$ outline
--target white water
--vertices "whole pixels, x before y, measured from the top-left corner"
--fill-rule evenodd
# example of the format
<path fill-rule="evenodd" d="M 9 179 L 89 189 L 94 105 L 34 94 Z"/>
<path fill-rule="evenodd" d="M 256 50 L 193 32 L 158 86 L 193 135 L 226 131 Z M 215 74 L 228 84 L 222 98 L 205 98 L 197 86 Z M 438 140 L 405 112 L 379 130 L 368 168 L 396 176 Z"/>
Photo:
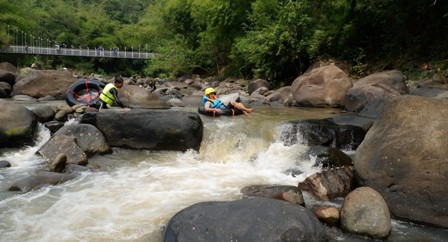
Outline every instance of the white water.
<path fill-rule="evenodd" d="M 99 168 L 94 172 L 85 172 L 75 179 L 60 185 L 40 189 L 25 194 L 5 192 L 12 183 L 44 167 L 45 163 L 35 152 L 50 136 L 49 132 L 41 127 L 38 143 L 33 147 L 4 153 L 1 158 L 12 162 L 12 167 L 0 170 L 0 241 L 162 241 L 164 227 L 175 213 L 188 206 L 198 202 L 232 200 L 241 198 L 240 189 L 247 185 L 262 184 L 296 185 L 307 176 L 319 170 L 308 160 L 301 160 L 300 156 L 306 147 L 302 145 L 286 146 L 277 139 L 284 120 L 328 116 L 334 111 L 321 111 L 317 113 L 304 109 L 295 109 L 292 114 L 290 109 L 262 109 L 248 117 L 224 117 L 217 119 L 203 117 L 204 127 L 204 137 L 200 151 L 174 152 L 162 152 L 114 149 L 113 154 L 89 158 L 89 163 Z M 295 177 L 285 174 L 285 169 L 296 167 L 305 173 Z"/>
<path fill-rule="evenodd" d="M 270 120 L 261 113 L 246 117 L 225 117 L 218 119 L 204 118 L 204 138 L 200 151 L 174 152 L 161 152 L 115 149 L 112 155 L 96 156 L 89 159 L 89 163 L 100 167 L 97 171 L 84 173 L 77 178 L 61 185 L 47 187 L 24 194 L 5 192 L 12 183 L 40 168 L 45 167 L 43 159 L 34 153 L 50 136 L 48 131 L 43 128 L 39 131 L 39 141 L 36 146 L 3 154 L 2 159 L 12 162 L 12 168 L 1 170 L 2 192 L 0 204 L 0 229 L 1 241 L 161 241 L 164 227 L 171 216 L 183 208 L 201 201 L 240 199 L 241 195 L 240 190 L 245 186 L 255 184 L 276 184 L 296 186 L 306 175 L 316 172 L 318 168 L 311 168 L 311 162 L 297 160 L 306 147 L 299 145 L 286 147 L 276 139 L 281 118 Z M 294 177 L 284 174 L 285 169 L 299 165 L 304 172 L 303 176 Z"/>

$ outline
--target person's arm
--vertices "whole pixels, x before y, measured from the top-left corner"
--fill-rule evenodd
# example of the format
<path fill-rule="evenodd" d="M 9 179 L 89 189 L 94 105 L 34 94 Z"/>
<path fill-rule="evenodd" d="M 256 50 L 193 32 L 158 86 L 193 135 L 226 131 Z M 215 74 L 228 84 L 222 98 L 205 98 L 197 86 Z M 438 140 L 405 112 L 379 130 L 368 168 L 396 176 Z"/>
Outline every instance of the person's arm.
<path fill-rule="evenodd" d="M 115 104 L 121 107 L 121 108 L 125 108 L 125 106 L 120 100 L 118 96 L 118 92 L 115 88 L 111 88 L 110 93 L 114 96 L 115 100 Z"/>
<path fill-rule="evenodd" d="M 217 108 L 211 108 L 211 104 L 213 104 L 209 101 L 208 100 L 204 106 L 206 112 L 216 112 L 221 113 L 222 111 L 221 109 Z"/>

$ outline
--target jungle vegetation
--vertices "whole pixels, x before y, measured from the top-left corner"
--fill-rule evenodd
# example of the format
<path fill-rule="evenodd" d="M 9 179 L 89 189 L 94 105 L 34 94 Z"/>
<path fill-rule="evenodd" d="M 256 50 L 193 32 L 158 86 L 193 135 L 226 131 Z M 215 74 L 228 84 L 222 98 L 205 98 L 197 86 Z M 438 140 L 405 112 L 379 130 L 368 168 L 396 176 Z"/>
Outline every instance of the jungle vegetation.
<path fill-rule="evenodd" d="M 58 57 L 7 55 L 0 56 L 0 61 L 8 61 L 19 66 L 28 66 L 36 60 L 45 68 L 55 68 L 61 65 L 89 72 L 160 77 L 175 77 L 194 74 L 223 77 L 264 78 L 277 85 L 288 85 L 314 62 L 318 60 L 334 59 L 349 64 L 353 75 L 362 76 L 374 71 L 396 68 L 409 73 L 429 64 L 443 72 L 448 72 L 448 2 L 438 0 L 244 0 L 33 0 L 0 0 L 0 43 L 4 46 L 43 39 L 50 46 L 56 42 L 91 48 L 101 45 L 105 48 L 137 48 L 158 53 L 158 57 L 147 61 L 76 58 L 72 57 Z"/>

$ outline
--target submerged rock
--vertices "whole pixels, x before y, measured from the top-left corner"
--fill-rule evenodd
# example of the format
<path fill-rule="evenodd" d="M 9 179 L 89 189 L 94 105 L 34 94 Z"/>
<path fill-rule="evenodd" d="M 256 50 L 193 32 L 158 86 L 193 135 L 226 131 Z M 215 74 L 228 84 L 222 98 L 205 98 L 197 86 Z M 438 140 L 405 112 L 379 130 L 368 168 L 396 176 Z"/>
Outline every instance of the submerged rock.
<path fill-rule="evenodd" d="M 76 177 L 76 175 L 72 174 L 63 174 L 52 172 L 43 172 L 38 174 L 29 176 L 30 177 L 25 178 L 14 183 L 7 191 L 18 191 L 26 193 L 34 189 L 40 188 L 46 185 L 55 185 L 63 183 Z"/>

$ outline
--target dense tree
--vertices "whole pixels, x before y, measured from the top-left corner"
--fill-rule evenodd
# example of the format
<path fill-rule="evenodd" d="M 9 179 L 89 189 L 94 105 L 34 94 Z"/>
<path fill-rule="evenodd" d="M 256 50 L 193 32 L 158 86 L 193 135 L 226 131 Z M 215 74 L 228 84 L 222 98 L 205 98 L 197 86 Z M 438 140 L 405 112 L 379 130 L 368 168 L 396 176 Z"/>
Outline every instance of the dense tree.
<path fill-rule="evenodd" d="M 0 0 L 0 41 L 3 46 L 14 44 L 52 45 L 56 42 L 77 48 L 95 48 L 101 45 L 107 49 L 112 48 L 154 51 L 158 53 L 157 58 L 146 62 L 140 61 L 97 59 L 65 59 L 61 57 L 46 57 L 45 66 L 70 65 L 94 71 L 135 73 L 152 75 L 175 76 L 196 73 L 211 75 L 233 75 L 265 78 L 276 84 L 288 84 L 307 69 L 312 62 L 319 59 L 332 58 L 348 62 L 352 67 L 353 74 L 364 75 L 370 69 L 407 68 L 422 62 L 437 62 L 443 70 L 448 68 L 448 51 L 445 44 L 448 39 L 448 2 L 439 0 L 302 0 L 298 1 L 290 0 L 133 0 L 126 1 L 111 0 Z M 10 60 L 18 64 L 33 61 L 30 57 L 4 55 L 2 61 Z M 45 57 L 33 57 L 39 61 Z M 119 69 L 110 67 L 119 64 Z"/>

